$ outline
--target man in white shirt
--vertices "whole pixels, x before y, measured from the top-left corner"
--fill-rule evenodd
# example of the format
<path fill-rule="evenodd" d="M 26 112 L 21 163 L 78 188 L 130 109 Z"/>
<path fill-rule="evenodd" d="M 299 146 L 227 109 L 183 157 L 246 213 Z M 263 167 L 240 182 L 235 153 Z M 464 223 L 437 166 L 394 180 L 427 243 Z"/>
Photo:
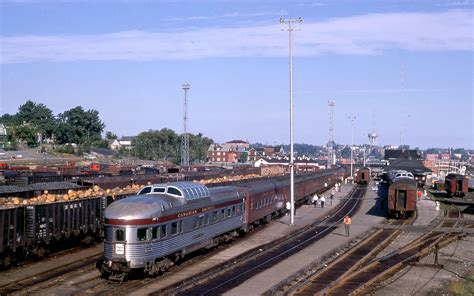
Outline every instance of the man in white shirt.
<path fill-rule="evenodd" d="M 312 198 L 312 202 L 314 206 L 314 208 L 316 208 L 318 199 L 319 198 L 316 192 Z"/>
<path fill-rule="evenodd" d="M 286 215 L 289 215 L 291 210 L 291 204 L 288 200 L 286 203 L 286 211 L 287 209 Z"/>
<path fill-rule="evenodd" d="M 322 195 L 320 199 L 321 203 L 321 208 L 324 208 L 324 205 L 326 198 L 323 196 Z"/>

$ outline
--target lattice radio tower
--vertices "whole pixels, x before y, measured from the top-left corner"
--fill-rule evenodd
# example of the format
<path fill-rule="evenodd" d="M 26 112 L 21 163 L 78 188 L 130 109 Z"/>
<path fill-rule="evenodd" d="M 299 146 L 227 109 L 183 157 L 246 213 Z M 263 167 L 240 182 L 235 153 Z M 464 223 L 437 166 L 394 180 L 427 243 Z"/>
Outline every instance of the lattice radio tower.
<path fill-rule="evenodd" d="M 187 82 L 183 83 L 182 88 L 184 91 L 184 115 L 183 119 L 184 123 L 184 129 L 182 137 L 181 146 L 181 166 L 184 167 L 188 167 L 189 165 L 189 136 L 187 132 L 188 111 L 187 94 L 188 90 L 190 89 L 190 85 Z"/>
<path fill-rule="evenodd" d="M 328 151 L 328 159 L 327 166 L 329 169 L 333 165 L 335 165 L 335 153 L 334 149 L 333 128 L 333 110 L 335 105 L 335 101 L 331 100 L 327 102 L 329 107 L 330 107 L 329 118 L 329 140 L 327 145 Z"/>

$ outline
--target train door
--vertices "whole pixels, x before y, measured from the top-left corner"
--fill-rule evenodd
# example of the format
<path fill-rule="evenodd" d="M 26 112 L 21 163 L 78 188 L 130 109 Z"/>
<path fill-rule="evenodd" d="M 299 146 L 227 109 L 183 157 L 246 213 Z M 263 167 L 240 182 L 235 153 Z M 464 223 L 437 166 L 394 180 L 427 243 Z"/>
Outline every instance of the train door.
<path fill-rule="evenodd" d="M 407 195 L 407 191 L 405 190 L 399 190 L 397 191 L 396 204 L 396 209 L 405 209 L 406 207 Z"/>

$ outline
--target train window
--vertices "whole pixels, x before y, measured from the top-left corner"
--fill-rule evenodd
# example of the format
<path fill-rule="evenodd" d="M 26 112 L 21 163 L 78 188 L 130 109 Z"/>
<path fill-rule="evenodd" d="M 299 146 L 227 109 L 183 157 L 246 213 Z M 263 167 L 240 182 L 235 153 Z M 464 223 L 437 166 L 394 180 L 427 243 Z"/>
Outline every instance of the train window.
<path fill-rule="evenodd" d="M 225 209 L 222 209 L 221 212 L 221 219 L 225 219 Z"/>
<path fill-rule="evenodd" d="M 205 224 L 208 225 L 209 223 L 209 214 L 205 214 Z"/>
<path fill-rule="evenodd" d="M 233 206 L 232 209 L 232 216 L 235 216 L 236 210 L 235 206 Z"/>
<path fill-rule="evenodd" d="M 157 187 L 159 188 L 154 188 L 153 192 L 158 193 L 164 193 L 165 192 L 165 188 L 161 187 Z"/>
<path fill-rule="evenodd" d="M 178 222 L 172 222 L 171 225 L 171 232 L 172 236 L 173 234 L 177 234 L 178 232 Z"/>
<path fill-rule="evenodd" d="M 227 216 L 230 217 L 231 217 L 231 210 L 229 207 L 227 210 Z"/>
<path fill-rule="evenodd" d="M 181 192 L 177 189 L 172 187 L 168 187 L 167 193 L 170 194 L 176 195 L 178 196 L 182 196 Z"/>
<path fill-rule="evenodd" d="M 145 187 L 137 194 L 145 194 L 150 193 L 152 188 L 148 186 L 149 187 Z"/>
<path fill-rule="evenodd" d="M 167 236 L 166 225 L 161 225 L 160 230 L 160 238 L 165 238 Z"/>
<path fill-rule="evenodd" d="M 115 229 L 115 241 L 125 241 L 125 233 L 124 229 Z"/>
<path fill-rule="evenodd" d="M 153 227 L 152 230 L 152 239 L 157 239 L 159 238 L 158 233 L 159 235 L 158 231 L 158 227 Z"/>
<path fill-rule="evenodd" d="M 195 221 L 194 229 L 195 227 L 195 229 L 199 227 L 199 219 L 198 217 Z"/>
<path fill-rule="evenodd" d="M 178 233 L 178 229 L 177 222 L 172 222 L 171 225 L 171 232 L 172 236 L 173 234 L 177 234 Z"/>
<path fill-rule="evenodd" d="M 137 237 L 138 241 L 145 241 L 147 238 L 147 228 L 140 228 L 138 229 L 137 230 Z"/>
<path fill-rule="evenodd" d="M 250 205 L 250 209 L 253 210 L 254 208 L 254 204 L 252 202 Z"/>
<path fill-rule="evenodd" d="M 178 230 L 181 234 L 183 231 L 183 220 L 180 220 L 178 223 Z"/>
<path fill-rule="evenodd" d="M 203 226 L 204 224 L 204 216 L 200 216 L 199 219 L 199 226 Z"/>
<path fill-rule="evenodd" d="M 218 218 L 218 212 L 216 211 L 215 210 L 212 214 L 212 222 L 216 222 Z"/>

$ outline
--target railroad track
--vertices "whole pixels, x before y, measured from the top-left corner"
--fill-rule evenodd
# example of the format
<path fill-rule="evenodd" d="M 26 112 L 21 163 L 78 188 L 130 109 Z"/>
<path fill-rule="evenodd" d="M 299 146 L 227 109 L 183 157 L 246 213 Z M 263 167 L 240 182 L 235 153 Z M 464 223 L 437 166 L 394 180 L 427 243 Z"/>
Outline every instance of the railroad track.
<path fill-rule="evenodd" d="M 39 293 L 46 291 L 54 290 L 54 292 L 68 294 L 82 294 L 107 295 L 111 293 L 115 295 L 123 295 L 142 287 L 157 280 L 156 277 L 147 278 L 139 277 L 134 277 L 120 284 L 102 279 L 95 267 L 95 262 L 99 259 L 102 254 L 98 254 L 64 265 L 57 269 L 36 274 L 28 279 L 20 280 L 12 284 L 0 287 L 0 294 L 3 293 L 7 294 L 12 293 L 20 294 L 31 293 Z M 214 254 L 218 250 L 214 249 L 203 253 L 197 253 L 178 265 L 172 267 L 169 272 L 164 274 L 159 277 L 160 280 L 166 279 L 167 276 L 178 272 L 183 269 L 200 261 L 205 260 Z M 262 227 L 258 227 L 249 235 L 251 236 L 263 229 Z M 220 251 L 230 246 L 230 243 L 216 248 Z M 322 222 L 328 222 L 325 218 Z M 274 242 L 267 244 L 274 245 Z M 249 238 L 248 234 L 245 238 Z M 347 207 L 348 201 L 345 204 Z M 303 230 L 309 228 L 305 227 Z M 342 208 L 338 208 L 338 211 Z M 59 286 L 59 288 L 54 287 Z"/>
<path fill-rule="evenodd" d="M 354 272 L 360 267 L 374 259 L 380 251 L 386 248 L 400 233 L 402 229 L 384 229 L 382 228 L 373 233 L 368 237 L 333 261 L 324 268 L 313 274 L 308 277 L 295 279 L 290 290 L 296 291 L 296 294 L 303 295 L 313 295 L 324 290 L 329 285 L 338 279 L 343 278 Z M 389 225 L 408 225 L 414 223 L 415 217 L 411 217 L 406 220 L 392 220 L 387 223 Z"/>
<path fill-rule="evenodd" d="M 371 286 L 389 277 L 408 264 L 412 264 L 421 258 L 431 253 L 432 250 L 440 248 L 458 239 L 458 235 L 449 232 L 440 232 L 439 229 L 451 226 L 451 230 L 457 227 L 462 217 L 461 212 L 456 208 L 446 210 L 442 220 L 430 231 L 424 234 L 403 247 L 380 258 L 374 259 L 375 255 L 382 250 L 397 236 L 397 230 L 379 230 L 347 253 L 331 263 L 328 267 L 320 271 L 316 274 L 304 280 L 294 292 L 295 295 L 313 295 L 317 294 L 326 295 L 343 295 L 352 294 L 356 295 L 370 292 L 373 288 Z"/>
<path fill-rule="evenodd" d="M 213 268 L 198 275 L 192 278 L 189 278 L 179 283 L 154 292 L 153 295 L 165 295 L 169 294 L 178 295 L 218 295 L 236 286 L 257 274 L 273 266 L 278 263 L 283 259 L 295 254 L 310 245 L 326 236 L 334 230 L 341 221 L 345 215 L 351 215 L 357 210 L 364 195 L 367 187 L 359 185 L 345 201 L 343 205 L 331 215 L 318 223 L 315 223 L 299 231 L 270 244 L 247 253 L 224 264 L 222 264 L 217 268 Z"/>

